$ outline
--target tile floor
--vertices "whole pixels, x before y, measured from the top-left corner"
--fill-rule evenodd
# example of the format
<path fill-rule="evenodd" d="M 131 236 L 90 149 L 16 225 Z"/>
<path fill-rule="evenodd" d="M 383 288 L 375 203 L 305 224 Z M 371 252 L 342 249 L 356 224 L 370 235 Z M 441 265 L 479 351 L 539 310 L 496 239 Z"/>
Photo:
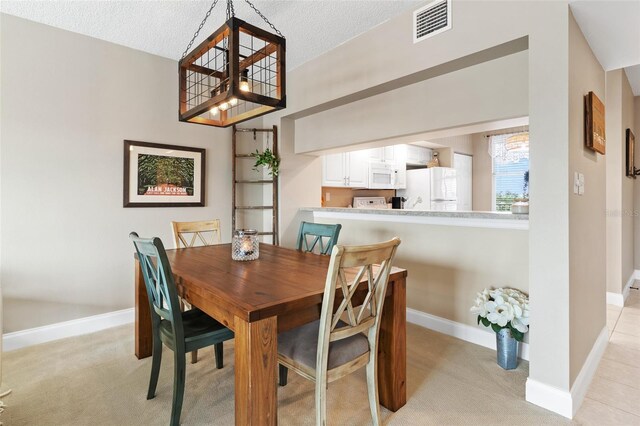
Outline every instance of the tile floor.
<path fill-rule="evenodd" d="M 640 425 L 640 290 L 632 288 L 624 308 L 607 305 L 607 324 L 610 335 L 609 343 L 582 406 L 574 419 L 577 423 L 587 425 Z M 634 288 L 639 287 L 639 282 L 635 282 Z"/>

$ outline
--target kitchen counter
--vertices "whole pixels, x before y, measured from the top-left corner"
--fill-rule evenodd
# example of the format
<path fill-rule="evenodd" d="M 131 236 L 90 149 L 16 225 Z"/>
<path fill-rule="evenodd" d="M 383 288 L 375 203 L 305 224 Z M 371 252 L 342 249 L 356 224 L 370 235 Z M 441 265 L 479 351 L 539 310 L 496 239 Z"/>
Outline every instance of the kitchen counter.
<path fill-rule="evenodd" d="M 518 214 L 513 214 L 509 212 L 465 211 L 432 211 L 401 209 L 363 209 L 328 207 L 309 207 L 299 209 L 304 212 L 311 212 L 315 218 L 329 218 L 359 220 L 424 224 L 450 226 L 528 230 L 529 226 L 528 215 Z"/>

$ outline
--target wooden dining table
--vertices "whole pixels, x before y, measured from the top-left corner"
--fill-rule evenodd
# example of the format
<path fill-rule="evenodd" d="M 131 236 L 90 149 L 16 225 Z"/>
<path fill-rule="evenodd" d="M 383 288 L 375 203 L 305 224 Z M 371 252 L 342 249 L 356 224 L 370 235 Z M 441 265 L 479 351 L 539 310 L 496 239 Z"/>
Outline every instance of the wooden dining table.
<path fill-rule="evenodd" d="M 277 425 L 277 334 L 319 318 L 329 260 L 329 256 L 323 256 L 266 244 L 260 244 L 259 260 L 245 262 L 231 260 L 231 244 L 166 250 L 180 296 L 235 332 L 235 425 Z M 406 404 L 406 270 L 393 267 L 391 272 L 381 320 L 378 366 L 379 393 L 381 404 L 394 412 Z M 146 290 L 140 266 L 136 259 L 135 266 L 135 355 L 140 359 L 150 356 L 152 351 L 151 320 Z"/>

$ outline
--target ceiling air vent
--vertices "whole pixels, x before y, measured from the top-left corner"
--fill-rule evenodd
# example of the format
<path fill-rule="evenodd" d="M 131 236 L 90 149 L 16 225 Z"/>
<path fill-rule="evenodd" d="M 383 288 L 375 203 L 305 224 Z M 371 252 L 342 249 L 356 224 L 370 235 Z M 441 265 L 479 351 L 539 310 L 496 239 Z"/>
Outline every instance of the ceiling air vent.
<path fill-rule="evenodd" d="M 451 22 L 451 0 L 437 0 L 419 9 L 414 12 L 414 43 L 433 36 L 450 29 L 452 25 Z"/>

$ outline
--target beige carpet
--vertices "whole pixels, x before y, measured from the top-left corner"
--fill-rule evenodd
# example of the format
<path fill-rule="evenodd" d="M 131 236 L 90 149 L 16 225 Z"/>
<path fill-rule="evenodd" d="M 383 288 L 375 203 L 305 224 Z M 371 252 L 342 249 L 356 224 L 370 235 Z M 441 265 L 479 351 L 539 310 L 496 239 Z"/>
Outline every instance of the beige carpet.
<path fill-rule="evenodd" d="M 13 389 L 13 393 L 4 398 L 7 409 L 0 419 L 6 426 L 31 425 L 167 425 L 169 420 L 172 386 L 173 360 L 171 351 L 165 350 L 156 399 L 145 400 L 150 368 L 150 358 L 138 362 L 133 353 L 133 326 L 124 326 L 93 334 L 71 338 L 3 354 L 4 387 Z M 459 425 L 466 424 L 489 425 L 506 424 L 515 425 L 568 424 L 566 419 L 524 401 L 525 380 L 528 374 L 528 363 L 522 361 L 517 370 L 506 372 L 496 365 L 494 351 L 415 326 L 408 325 L 408 404 L 395 414 L 383 408 L 382 414 L 385 425 Z M 187 364 L 187 384 L 182 415 L 182 425 L 232 425 L 234 418 L 233 343 L 226 342 L 225 347 L 225 367 L 221 370 L 215 370 L 212 349 L 200 351 L 200 360 L 196 365 Z M 367 425 L 371 423 L 367 399 L 364 370 L 329 385 L 329 423 L 333 425 Z M 288 386 L 278 389 L 279 423 L 283 425 L 312 425 L 314 421 L 314 384 L 290 372 Z"/>

